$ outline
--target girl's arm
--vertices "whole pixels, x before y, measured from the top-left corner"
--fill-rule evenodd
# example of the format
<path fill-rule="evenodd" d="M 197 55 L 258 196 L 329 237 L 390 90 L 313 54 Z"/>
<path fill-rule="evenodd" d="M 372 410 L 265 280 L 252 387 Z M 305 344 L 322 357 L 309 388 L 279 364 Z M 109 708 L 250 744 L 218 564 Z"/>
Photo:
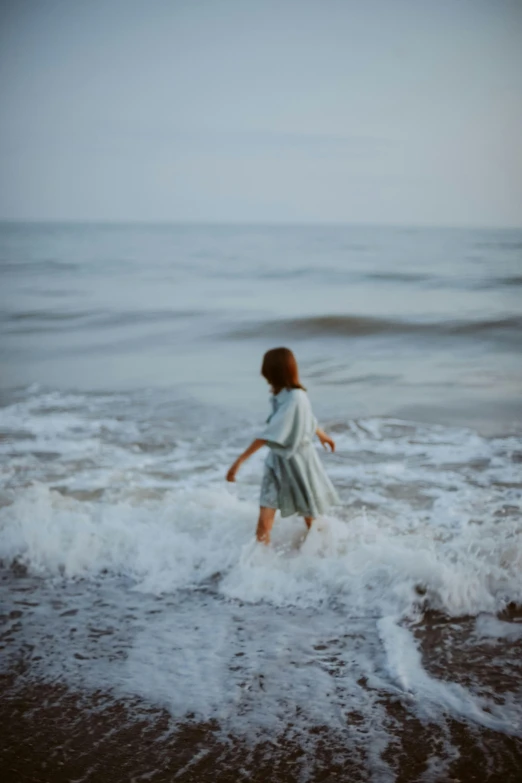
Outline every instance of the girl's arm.
<path fill-rule="evenodd" d="M 335 450 L 335 443 L 332 438 L 327 435 L 321 428 L 316 428 L 316 433 L 319 438 L 322 445 L 327 450 L 327 446 L 330 446 L 331 451 L 334 452 Z"/>
<path fill-rule="evenodd" d="M 228 482 L 234 482 L 236 474 L 242 463 L 266 444 L 266 440 L 260 439 L 255 439 L 252 443 L 237 459 L 233 464 L 227 473 L 226 478 Z"/>

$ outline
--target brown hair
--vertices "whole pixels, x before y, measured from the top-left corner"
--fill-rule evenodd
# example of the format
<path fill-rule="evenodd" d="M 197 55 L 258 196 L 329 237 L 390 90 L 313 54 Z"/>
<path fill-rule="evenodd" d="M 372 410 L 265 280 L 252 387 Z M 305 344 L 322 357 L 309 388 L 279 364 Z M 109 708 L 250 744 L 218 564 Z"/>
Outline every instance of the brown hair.
<path fill-rule="evenodd" d="M 293 353 L 290 349 L 284 347 L 280 347 L 267 351 L 263 358 L 261 373 L 264 378 L 271 384 L 274 394 L 278 394 L 283 388 L 292 389 L 298 388 L 306 390 L 302 385 L 299 378 L 299 372 L 297 362 Z"/>

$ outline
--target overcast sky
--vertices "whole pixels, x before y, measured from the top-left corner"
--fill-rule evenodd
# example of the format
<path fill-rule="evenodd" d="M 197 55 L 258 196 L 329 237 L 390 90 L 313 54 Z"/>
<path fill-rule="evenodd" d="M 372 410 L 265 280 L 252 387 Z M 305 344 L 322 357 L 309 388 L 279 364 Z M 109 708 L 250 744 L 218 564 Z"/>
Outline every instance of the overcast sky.
<path fill-rule="evenodd" d="M 0 7 L 0 217 L 11 219 L 275 222 L 323 222 L 522 226 L 522 0 L 133 0 L 2 0 Z"/>

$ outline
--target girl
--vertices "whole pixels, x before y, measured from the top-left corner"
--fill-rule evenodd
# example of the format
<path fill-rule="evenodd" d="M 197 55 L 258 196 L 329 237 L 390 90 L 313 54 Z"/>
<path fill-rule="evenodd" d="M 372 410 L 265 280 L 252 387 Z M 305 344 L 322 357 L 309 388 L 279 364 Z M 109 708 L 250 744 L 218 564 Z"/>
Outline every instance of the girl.
<path fill-rule="evenodd" d="M 271 349 L 264 355 L 261 373 L 272 387 L 272 412 L 263 431 L 234 463 L 229 470 L 226 477 L 232 483 L 241 464 L 266 444 L 270 449 L 265 465 L 260 498 L 260 511 L 256 534 L 258 540 L 268 545 L 276 511 L 279 508 L 283 517 L 297 513 L 303 516 L 309 530 L 316 516 L 325 512 L 329 505 L 340 503 L 337 494 L 326 474 L 311 440 L 316 433 L 324 448 L 335 450 L 334 441 L 318 427 L 305 389 L 300 382 L 297 362 L 292 352 L 286 347 Z"/>

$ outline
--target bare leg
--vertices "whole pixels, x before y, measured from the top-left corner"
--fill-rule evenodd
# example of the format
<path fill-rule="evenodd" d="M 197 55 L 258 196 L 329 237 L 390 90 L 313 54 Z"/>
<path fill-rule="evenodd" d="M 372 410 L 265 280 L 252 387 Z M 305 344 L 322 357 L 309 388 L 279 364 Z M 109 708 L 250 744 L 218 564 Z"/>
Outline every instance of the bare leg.
<path fill-rule="evenodd" d="M 257 528 L 256 532 L 257 540 L 267 545 L 270 543 L 270 536 L 276 512 L 276 509 L 265 507 L 260 507 L 260 510 Z"/>
<path fill-rule="evenodd" d="M 313 517 L 304 517 L 304 521 L 309 531 L 310 530 L 314 519 Z"/>

